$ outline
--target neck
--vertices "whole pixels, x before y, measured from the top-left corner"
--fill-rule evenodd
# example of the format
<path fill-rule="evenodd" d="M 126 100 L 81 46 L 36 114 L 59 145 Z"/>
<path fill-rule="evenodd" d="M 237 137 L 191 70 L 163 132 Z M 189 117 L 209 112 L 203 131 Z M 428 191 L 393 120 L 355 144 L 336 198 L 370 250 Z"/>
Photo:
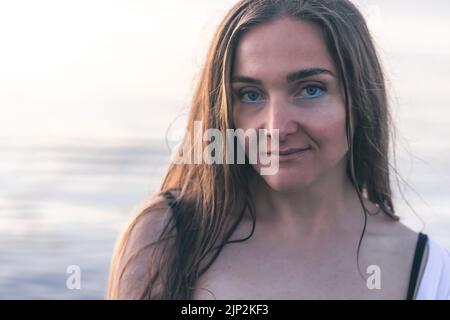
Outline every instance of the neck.
<path fill-rule="evenodd" d="M 258 175 L 252 182 L 252 195 L 254 200 L 257 219 L 258 223 L 266 225 L 272 230 L 278 230 L 286 235 L 299 235 L 308 237 L 316 235 L 323 237 L 324 234 L 336 233 L 340 230 L 357 227 L 359 229 L 362 224 L 362 209 L 355 190 L 344 170 L 337 170 L 319 178 L 311 184 L 299 190 L 284 192 L 274 190 Z"/>

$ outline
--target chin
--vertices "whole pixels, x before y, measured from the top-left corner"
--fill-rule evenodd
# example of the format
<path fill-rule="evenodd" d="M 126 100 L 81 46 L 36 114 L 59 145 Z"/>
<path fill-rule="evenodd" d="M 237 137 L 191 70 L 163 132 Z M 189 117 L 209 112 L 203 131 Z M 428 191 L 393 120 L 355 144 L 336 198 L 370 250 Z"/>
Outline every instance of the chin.
<path fill-rule="evenodd" d="M 281 171 L 274 175 L 262 176 L 261 177 L 266 183 L 270 188 L 278 192 L 285 193 L 297 192 L 301 190 L 311 184 L 313 180 L 311 176 L 307 175 L 302 175 L 297 172 L 294 174 L 287 172 L 281 172 Z"/>

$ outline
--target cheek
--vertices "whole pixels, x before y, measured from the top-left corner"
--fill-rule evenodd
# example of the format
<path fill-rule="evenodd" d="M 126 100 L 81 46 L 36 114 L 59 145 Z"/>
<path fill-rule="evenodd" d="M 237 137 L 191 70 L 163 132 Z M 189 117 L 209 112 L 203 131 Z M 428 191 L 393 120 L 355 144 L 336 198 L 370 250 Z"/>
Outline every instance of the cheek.
<path fill-rule="evenodd" d="M 253 128 L 257 128 L 257 123 L 256 123 L 254 115 L 253 115 L 247 111 L 241 109 L 235 108 L 233 110 L 233 121 L 236 129 L 240 128 L 241 129 L 245 130 Z"/>
<path fill-rule="evenodd" d="M 255 130 L 256 134 L 259 128 L 259 122 L 258 118 L 251 114 L 247 112 L 242 112 L 242 110 L 240 111 L 233 111 L 233 120 L 235 129 L 241 129 L 245 132 L 248 132 L 249 129 Z M 245 142 L 240 140 L 241 145 L 245 145 L 246 146 L 245 151 L 246 155 L 248 152 L 248 146 L 250 142 L 250 140 L 252 136 L 247 136 L 246 134 L 245 138 Z"/>
<path fill-rule="evenodd" d="M 248 120 L 246 121 L 245 117 L 243 117 L 241 113 L 236 110 L 234 107 L 232 112 L 233 118 L 234 130 L 241 129 L 245 131 L 250 128 L 249 125 Z M 248 155 L 247 147 L 249 143 L 247 137 L 244 142 L 239 136 L 236 141 L 237 143 L 238 152 L 244 152 L 247 157 Z"/>
<path fill-rule="evenodd" d="M 310 130 L 312 137 L 315 141 L 320 152 L 331 157 L 338 157 L 344 155 L 348 151 L 348 147 L 346 135 L 345 120 L 345 113 L 343 110 L 342 112 L 332 113 L 321 117 L 310 123 Z"/>

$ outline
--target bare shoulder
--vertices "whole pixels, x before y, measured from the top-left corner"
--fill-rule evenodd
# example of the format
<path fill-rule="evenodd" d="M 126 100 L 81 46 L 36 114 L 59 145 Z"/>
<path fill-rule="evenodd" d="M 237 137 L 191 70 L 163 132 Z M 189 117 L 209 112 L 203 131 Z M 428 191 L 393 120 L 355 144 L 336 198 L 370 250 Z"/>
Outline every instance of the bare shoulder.
<path fill-rule="evenodd" d="M 168 225 L 171 215 L 171 210 L 165 198 L 159 195 L 154 195 L 135 212 L 126 227 L 122 233 L 116 246 L 111 266 L 110 280 L 108 292 L 108 297 L 112 299 L 139 299 L 144 291 L 151 278 L 152 256 L 164 229 Z"/>
<path fill-rule="evenodd" d="M 418 232 L 411 229 L 400 221 L 394 219 L 383 213 L 377 215 L 368 217 L 367 226 L 367 237 L 364 241 L 367 249 L 366 259 L 368 265 L 378 265 L 383 275 L 385 288 L 388 296 L 395 296 L 404 299 L 408 288 L 411 271 L 418 239 Z M 427 253 L 425 252 L 425 260 Z"/>
<path fill-rule="evenodd" d="M 396 220 L 386 214 L 381 212 L 368 218 L 368 232 L 373 235 L 379 237 L 380 240 L 391 241 L 405 243 L 411 243 L 416 244 L 418 237 L 418 233 L 407 226 L 400 221 L 402 220 Z"/>
<path fill-rule="evenodd" d="M 401 222 L 401 220 L 397 220 L 380 211 L 380 212 L 374 215 L 368 215 L 367 222 L 367 237 L 372 240 L 372 244 L 380 248 L 386 252 L 392 252 L 392 254 L 401 256 L 405 259 L 409 254 L 412 260 L 412 258 L 418 238 L 418 233 Z"/>
<path fill-rule="evenodd" d="M 128 230 L 129 236 L 129 243 L 126 248 L 132 250 L 156 241 L 157 241 L 163 229 L 168 222 L 171 216 L 171 210 L 165 198 L 160 195 L 155 195 L 139 209 L 136 212 L 132 217 L 127 227 L 125 234 Z"/>

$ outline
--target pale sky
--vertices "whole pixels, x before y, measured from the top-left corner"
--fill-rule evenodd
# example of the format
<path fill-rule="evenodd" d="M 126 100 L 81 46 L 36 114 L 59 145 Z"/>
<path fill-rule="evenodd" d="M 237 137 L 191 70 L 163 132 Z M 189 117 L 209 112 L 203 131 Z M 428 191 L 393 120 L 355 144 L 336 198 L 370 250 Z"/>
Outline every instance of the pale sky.
<path fill-rule="evenodd" d="M 73 139 L 135 139 L 162 138 L 169 123 L 188 105 L 194 83 L 214 28 L 227 10 L 235 1 L 226 0 L 216 1 L 198 0 L 194 1 L 80 0 L 76 1 L 60 0 L 16 0 L 12 1 L 0 0 L 0 144 L 44 138 L 68 140 Z M 449 98 L 447 94 L 450 82 L 446 76 L 450 70 L 450 5 L 444 1 L 378 1 L 357 1 L 366 15 L 385 62 L 388 78 L 393 86 L 394 97 L 399 105 L 396 110 L 401 114 L 407 136 L 415 119 L 424 119 L 429 123 L 443 124 L 438 134 L 450 134 Z"/>

